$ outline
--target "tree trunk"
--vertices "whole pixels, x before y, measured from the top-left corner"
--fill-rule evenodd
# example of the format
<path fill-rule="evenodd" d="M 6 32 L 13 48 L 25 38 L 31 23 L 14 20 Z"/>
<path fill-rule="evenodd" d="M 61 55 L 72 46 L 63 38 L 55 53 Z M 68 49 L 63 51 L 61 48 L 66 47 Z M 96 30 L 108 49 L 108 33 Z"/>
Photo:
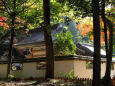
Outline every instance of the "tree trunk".
<path fill-rule="evenodd" d="M 93 15 L 93 26 L 94 40 L 94 53 L 93 68 L 93 81 L 92 86 L 101 86 L 100 81 L 100 70 L 101 72 L 100 68 L 101 70 L 100 61 L 100 28 L 99 13 L 99 0 L 92 0 Z"/>
<path fill-rule="evenodd" d="M 7 79 L 8 80 L 11 68 L 12 60 L 12 50 L 13 46 L 12 48 L 13 44 L 14 34 L 14 26 L 15 18 L 15 14 L 13 18 L 12 16 L 12 24 L 11 33 L 10 44 L 8 56 L 8 62 L 7 73 L 7 77 L 6 75 Z"/>
<path fill-rule="evenodd" d="M 106 86 L 112 86 L 110 74 L 111 74 L 111 66 L 112 56 L 112 52 L 113 48 L 112 50 L 113 45 L 113 41 L 112 43 L 113 37 L 113 33 L 112 28 L 113 30 L 112 25 L 112 24 L 107 18 L 106 20 L 105 11 L 105 0 L 102 0 L 102 5 L 101 3 L 102 7 L 102 11 L 101 9 L 102 14 L 101 12 L 102 19 L 104 23 L 104 30 L 105 38 L 105 42 L 106 56 L 107 61 L 106 64 L 106 70 L 105 75 L 102 80 L 103 85 Z M 110 30 L 108 31 L 110 32 L 109 39 L 109 47 L 108 49 L 108 44 L 107 31 L 107 22 Z"/>
<path fill-rule="evenodd" d="M 14 28 L 12 28 L 11 33 L 10 45 L 9 50 L 8 56 L 8 60 L 7 73 L 7 77 L 6 75 L 8 81 L 9 78 L 10 70 L 11 70 L 12 58 L 12 50 L 13 46 L 12 48 L 14 36 Z"/>
<path fill-rule="evenodd" d="M 104 23 L 104 32 L 105 44 L 106 56 L 107 58 L 108 48 L 108 44 L 107 31 L 107 23 L 105 13 L 105 0 L 102 0 L 101 3 L 101 13 L 102 19 Z"/>
<path fill-rule="evenodd" d="M 12 59 L 12 52 L 13 46 L 14 32 L 14 26 L 15 22 L 16 12 L 15 13 L 16 9 L 15 11 L 16 7 L 16 0 L 14 0 L 13 3 L 14 7 L 13 5 L 13 12 L 8 16 L 11 16 L 12 20 L 11 25 L 11 33 L 10 44 L 8 56 L 8 62 L 7 73 L 7 77 L 6 75 L 7 81 L 9 79 L 10 69 L 11 71 Z"/>
<path fill-rule="evenodd" d="M 106 18 L 107 19 L 107 23 L 109 28 L 110 35 L 109 33 L 109 49 L 107 54 L 107 58 L 106 69 L 105 75 L 103 81 L 104 79 L 104 85 L 107 86 L 112 86 L 111 77 L 111 65 L 112 59 L 113 45 L 113 25 L 111 21 Z"/>
<path fill-rule="evenodd" d="M 45 24 L 44 29 L 44 33 L 46 48 L 46 53 L 47 63 L 46 74 L 45 79 L 52 78 L 54 78 L 54 57 L 53 44 L 51 34 L 50 21 L 50 1 L 48 0 L 43 0 L 43 4 L 44 16 L 44 26 Z"/>

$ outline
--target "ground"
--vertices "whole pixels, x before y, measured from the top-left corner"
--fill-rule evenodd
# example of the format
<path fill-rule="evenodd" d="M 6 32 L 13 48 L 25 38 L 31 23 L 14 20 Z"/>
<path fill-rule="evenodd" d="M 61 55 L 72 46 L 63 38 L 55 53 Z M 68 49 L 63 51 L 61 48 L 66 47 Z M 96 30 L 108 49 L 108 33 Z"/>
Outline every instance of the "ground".
<path fill-rule="evenodd" d="M 0 81 L 0 86 L 2 86 L 91 86 L 85 83 L 84 84 L 84 85 L 82 84 L 84 83 L 70 81 L 67 81 L 59 79 L 54 79 L 56 80 L 52 79 L 46 82 L 46 81 L 39 82 L 41 81 L 23 81 L 25 80 L 19 81 L 12 81 L 8 82 L 4 81 Z"/>

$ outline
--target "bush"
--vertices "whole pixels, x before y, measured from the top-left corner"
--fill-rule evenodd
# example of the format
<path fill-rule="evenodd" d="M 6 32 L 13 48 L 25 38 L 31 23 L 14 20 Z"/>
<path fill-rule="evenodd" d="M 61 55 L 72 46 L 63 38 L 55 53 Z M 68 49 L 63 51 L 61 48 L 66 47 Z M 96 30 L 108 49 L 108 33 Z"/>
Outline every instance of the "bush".
<path fill-rule="evenodd" d="M 61 32 L 55 35 L 56 41 L 54 44 L 55 55 L 57 56 L 68 55 L 72 55 L 76 53 L 76 45 L 75 45 L 73 40 L 72 39 L 73 37 L 70 31 L 66 31 L 65 33 Z"/>

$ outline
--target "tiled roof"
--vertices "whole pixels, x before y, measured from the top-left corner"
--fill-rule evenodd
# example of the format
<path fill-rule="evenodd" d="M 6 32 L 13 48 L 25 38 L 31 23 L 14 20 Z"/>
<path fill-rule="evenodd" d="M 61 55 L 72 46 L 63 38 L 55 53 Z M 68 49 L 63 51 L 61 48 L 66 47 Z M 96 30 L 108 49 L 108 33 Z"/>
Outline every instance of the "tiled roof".
<path fill-rule="evenodd" d="M 36 29 L 29 31 L 30 35 L 30 36 L 27 37 L 23 40 L 16 44 L 14 44 L 14 46 L 18 46 L 30 44 L 31 42 L 31 44 L 34 43 L 44 42 L 44 33 L 42 29 L 40 28 L 36 28 Z M 64 28 L 63 27 L 61 24 L 57 24 L 53 26 L 52 29 L 52 40 L 55 40 L 54 35 L 55 34 L 62 30 L 62 32 Z"/>
<path fill-rule="evenodd" d="M 94 48 L 93 45 L 86 44 L 82 44 L 78 43 L 77 45 L 76 43 L 77 49 L 76 54 L 78 55 L 91 56 L 93 57 L 94 52 Z M 105 57 L 106 53 L 103 49 L 100 49 L 101 53 L 101 57 Z"/>

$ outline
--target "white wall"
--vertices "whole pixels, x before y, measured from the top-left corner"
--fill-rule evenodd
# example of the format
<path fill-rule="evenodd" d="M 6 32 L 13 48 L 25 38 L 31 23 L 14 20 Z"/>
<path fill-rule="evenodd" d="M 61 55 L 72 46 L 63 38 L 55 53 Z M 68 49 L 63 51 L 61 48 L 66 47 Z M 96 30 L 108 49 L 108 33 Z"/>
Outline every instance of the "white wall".
<path fill-rule="evenodd" d="M 86 61 L 78 60 L 74 60 L 74 76 L 78 76 L 80 78 L 91 78 L 92 80 L 93 70 L 94 69 L 86 69 Z M 101 64 L 101 79 L 105 74 L 106 64 L 107 63 L 103 62 Z M 115 63 L 114 66 L 114 70 L 111 70 L 111 78 L 114 74 L 115 76 Z"/>
<path fill-rule="evenodd" d="M 65 73 L 67 73 L 67 74 L 72 70 L 74 70 L 73 73 L 74 76 L 78 76 L 80 78 L 92 78 L 92 69 L 86 69 L 86 61 L 78 60 L 63 60 L 59 61 L 55 61 L 55 67 L 54 69 L 55 77 L 64 77 Z M 32 62 L 28 63 L 23 63 L 23 70 L 11 71 L 11 74 L 15 75 L 16 78 L 23 78 L 21 79 L 25 78 L 29 78 L 31 77 L 35 78 L 40 77 L 45 77 L 45 70 L 38 70 L 36 69 L 37 63 L 38 62 Z M 0 78 L 4 78 L 6 77 L 7 65 L 5 64 L 0 64 Z M 102 68 L 101 73 L 101 77 L 103 77 L 105 73 L 105 63 L 104 61 L 101 65 L 101 70 Z M 111 76 L 115 75 L 115 63 L 114 65 L 114 70 L 111 71 Z"/>
<path fill-rule="evenodd" d="M 74 76 L 76 76 L 80 78 L 92 78 L 92 70 L 90 69 L 86 70 L 86 61 L 78 60 L 74 60 Z"/>
<path fill-rule="evenodd" d="M 45 77 L 45 70 L 38 70 L 36 69 L 37 63 L 37 62 L 32 62 L 28 63 L 23 63 L 23 70 L 19 70 L 11 71 L 11 74 L 15 76 L 17 78 L 23 78 L 21 79 L 33 77 L 34 78 L 41 77 Z M 54 67 L 55 71 L 54 70 L 55 73 L 55 77 L 64 77 L 65 73 L 69 73 L 73 68 L 73 60 L 66 60 L 62 61 L 56 61 L 55 64 L 55 69 Z M 5 78 L 6 77 L 7 65 L 8 64 L 0 64 L 0 78 Z"/>
<path fill-rule="evenodd" d="M 55 63 L 54 74 L 55 72 L 55 77 L 64 77 L 66 73 L 68 74 L 72 69 L 73 71 L 74 65 L 73 63 L 75 62 L 72 60 L 63 60 L 61 61 L 56 61 Z"/>
<path fill-rule="evenodd" d="M 12 71 L 11 73 L 14 75 L 15 75 L 16 78 L 24 78 L 35 77 L 33 78 L 40 77 L 45 77 L 45 70 L 38 70 L 36 69 L 37 63 L 36 62 L 33 62 L 29 63 L 23 63 L 23 70 Z M 55 77 L 64 77 L 65 73 L 69 74 L 68 73 L 73 69 L 73 60 L 66 60 L 62 61 L 57 61 L 56 60 L 54 69 L 55 75 Z"/>
<path fill-rule="evenodd" d="M 23 63 L 23 70 L 20 70 L 12 71 L 11 74 L 15 75 L 16 78 L 25 78 L 34 77 L 35 78 L 40 77 L 44 77 L 45 75 L 45 70 L 38 70 L 36 69 L 37 65 L 37 63 L 36 62 L 33 62 L 29 63 Z"/>
<path fill-rule="evenodd" d="M 4 79 L 6 77 L 7 69 L 7 64 L 0 64 L 0 79 Z"/>

